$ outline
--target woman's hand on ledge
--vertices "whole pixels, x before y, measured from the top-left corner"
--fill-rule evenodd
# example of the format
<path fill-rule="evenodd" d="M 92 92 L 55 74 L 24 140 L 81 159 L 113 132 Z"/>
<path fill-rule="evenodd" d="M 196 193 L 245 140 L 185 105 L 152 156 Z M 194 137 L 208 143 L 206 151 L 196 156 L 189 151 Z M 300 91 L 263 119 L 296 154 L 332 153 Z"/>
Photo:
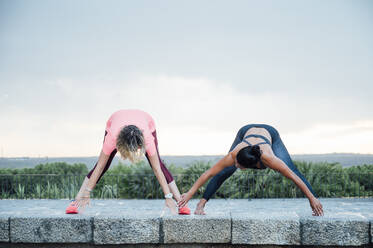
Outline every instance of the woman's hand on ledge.
<path fill-rule="evenodd" d="M 76 204 L 79 211 L 79 213 L 83 213 L 85 211 L 86 207 L 90 205 L 90 195 L 89 193 L 85 193 L 84 195 L 83 193 L 83 196 L 76 199 Z"/>
<path fill-rule="evenodd" d="M 313 213 L 311 214 L 314 216 L 322 216 L 324 215 L 323 210 L 322 204 L 320 202 L 317 198 L 313 197 L 314 198 L 309 199 L 310 205 Z"/>
<path fill-rule="evenodd" d="M 177 215 L 177 209 L 175 201 L 171 198 L 167 198 L 169 199 L 165 199 L 165 204 L 170 210 L 172 215 Z"/>
<path fill-rule="evenodd" d="M 178 203 L 178 207 L 180 208 L 185 206 L 192 197 L 192 193 L 191 195 L 189 192 L 187 193 L 182 194 L 181 199 Z"/>

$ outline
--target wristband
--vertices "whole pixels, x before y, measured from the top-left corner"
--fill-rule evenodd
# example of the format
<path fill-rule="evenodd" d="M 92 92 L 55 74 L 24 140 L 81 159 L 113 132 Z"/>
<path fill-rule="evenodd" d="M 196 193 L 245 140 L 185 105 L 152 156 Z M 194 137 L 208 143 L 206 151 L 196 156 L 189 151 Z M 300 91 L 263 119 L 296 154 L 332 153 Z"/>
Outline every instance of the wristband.
<path fill-rule="evenodd" d="M 165 198 L 168 199 L 172 199 L 173 195 L 172 193 L 169 193 L 165 195 Z"/>
<path fill-rule="evenodd" d="M 93 192 L 91 191 L 93 190 L 87 187 L 84 189 L 89 192 Z"/>

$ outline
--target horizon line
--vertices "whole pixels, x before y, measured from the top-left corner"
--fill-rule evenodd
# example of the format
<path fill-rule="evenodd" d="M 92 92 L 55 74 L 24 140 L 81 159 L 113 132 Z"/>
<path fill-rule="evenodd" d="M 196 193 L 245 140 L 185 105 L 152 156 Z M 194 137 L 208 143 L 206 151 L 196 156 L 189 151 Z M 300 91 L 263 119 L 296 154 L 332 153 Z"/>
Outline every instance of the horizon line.
<path fill-rule="evenodd" d="M 94 156 L 40 156 L 36 157 L 32 156 L 18 156 L 4 157 L 0 157 L 0 159 L 23 159 L 42 158 L 66 158 L 89 157 L 98 157 L 98 155 L 96 156 L 92 155 Z M 306 153 L 290 154 L 291 156 L 294 155 L 364 155 L 373 156 L 373 153 L 357 153 L 349 152 L 351 153 L 343 152 L 334 152 L 330 153 Z M 178 157 L 189 157 L 208 156 L 223 156 L 227 154 L 216 154 L 212 155 L 206 154 L 204 155 L 161 155 L 161 157 L 166 156 L 171 157 L 169 156 Z"/>

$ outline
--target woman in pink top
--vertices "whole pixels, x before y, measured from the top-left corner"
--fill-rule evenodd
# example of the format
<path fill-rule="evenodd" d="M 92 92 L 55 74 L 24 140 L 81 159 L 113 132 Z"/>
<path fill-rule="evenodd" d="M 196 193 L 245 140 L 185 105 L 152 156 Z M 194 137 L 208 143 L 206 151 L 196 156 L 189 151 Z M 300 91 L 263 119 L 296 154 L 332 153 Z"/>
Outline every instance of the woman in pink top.
<path fill-rule="evenodd" d="M 139 161 L 144 153 L 150 164 L 158 181 L 160 184 L 165 195 L 166 202 L 166 206 L 170 208 L 173 213 L 176 213 L 176 205 L 172 197 L 178 202 L 181 198 L 180 193 L 171 174 L 165 166 L 159 156 L 155 125 L 154 121 L 150 115 L 140 110 L 119 110 L 111 115 L 106 125 L 103 147 L 98 160 L 94 168 L 90 171 L 85 179 L 81 188 L 74 201 L 72 201 L 65 211 L 69 214 L 74 213 L 78 213 L 78 208 L 83 209 L 89 203 L 90 197 L 90 193 L 102 176 L 108 169 L 118 150 L 123 159 L 128 158 L 131 162 L 135 162 Z M 179 214 L 190 214 L 190 209 L 187 207 L 179 208 Z"/>

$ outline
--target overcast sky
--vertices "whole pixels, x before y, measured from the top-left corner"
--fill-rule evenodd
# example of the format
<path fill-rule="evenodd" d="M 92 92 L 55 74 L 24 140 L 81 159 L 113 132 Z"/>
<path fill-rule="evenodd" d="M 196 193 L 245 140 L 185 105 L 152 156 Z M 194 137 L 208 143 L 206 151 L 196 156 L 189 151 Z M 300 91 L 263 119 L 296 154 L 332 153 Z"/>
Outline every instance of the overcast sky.
<path fill-rule="evenodd" d="M 290 153 L 297 154 L 340 152 L 373 153 L 373 1 L 349 0 L 305 1 L 63 1 L 22 1 L 0 0 L 0 140 L 1 156 L 94 156 L 100 153 L 106 120 L 117 109 L 134 108 L 141 109 L 151 114 L 156 122 L 161 155 L 197 155 L 226 153 L 240 127 L 250 123 L 266 123 L 277 127 Z"/>

